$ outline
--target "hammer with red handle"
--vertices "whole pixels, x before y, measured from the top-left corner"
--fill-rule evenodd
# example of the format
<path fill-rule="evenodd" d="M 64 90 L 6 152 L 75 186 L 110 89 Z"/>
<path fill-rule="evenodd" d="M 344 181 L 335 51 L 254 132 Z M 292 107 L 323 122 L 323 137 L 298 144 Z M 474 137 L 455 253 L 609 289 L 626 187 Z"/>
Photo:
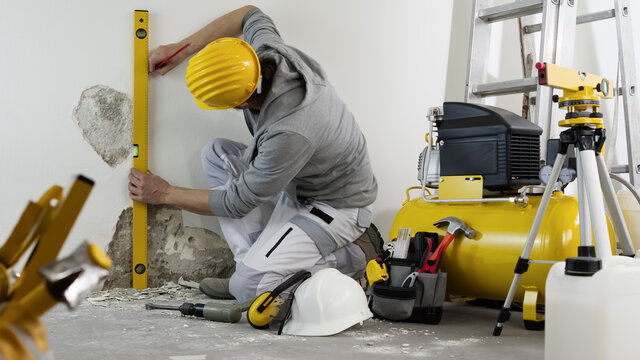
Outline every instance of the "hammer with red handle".
<path fill-rule="evenodd" d="M 440 259 L 442 254 L 454 238 L 458 232 L 462 231 L 468 239 L 474 239 L 476 236 L 476 231 L 467 225 L 461 220 L 455 217 L 447 217 L 434 223 L 434 226 L 439 228 L 448 225 L 447 232 L 444 238 L 437 248 L 425 262 L 424 265 L 418 272 L 425 272 L 436 273 L 438 268 Z"/>

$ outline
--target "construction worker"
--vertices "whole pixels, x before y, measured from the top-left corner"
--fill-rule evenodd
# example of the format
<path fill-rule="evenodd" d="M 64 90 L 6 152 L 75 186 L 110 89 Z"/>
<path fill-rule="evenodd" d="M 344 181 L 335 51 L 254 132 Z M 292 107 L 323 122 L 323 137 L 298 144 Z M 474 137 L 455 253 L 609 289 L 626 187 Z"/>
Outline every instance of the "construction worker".
<path fill-rule="evenodd" d="M 151 172 L 144 174 L 132 168 L 129 178 L 130 199 L 153 204 L 169 204 L 192 212 L 219 217 L 221 228 L 236 261 L 236 270 L 230 279 L 206 278 L 200 284 L 200 289 L 210 297 L 243 301 L 270 290 L 299 270 L 315 271 L 331 267 L 357 279 L 363 275 L 367 259 L 363 250 L 371 244 L 353 244 L 371 224 L 372 204 L 377 196 L 377 185 L 368 156 L 366 142 L 353 116 L 339 97 L 318 63 L 301 51 L 285 44 L 272 20 L 255 6 L 245 6 L 220 17 L 180 42 L 159 47 L 149 56 L 149 68 L 152 73 L 156 65 L 187 44 L 186 48 L 157 70 L 161 75 L 166 73 L 192 54 L 197 53 L 188 63 L 187 84 L 197 103 L 205 109 L 241 108 L 253 140 L 247 145 L 225 139 L 213 139 L 202 150 L 202 162 L 209 190 L 188 189 L 173 186 Z M 246 42 L 234 38 L 243 34 Z"/>

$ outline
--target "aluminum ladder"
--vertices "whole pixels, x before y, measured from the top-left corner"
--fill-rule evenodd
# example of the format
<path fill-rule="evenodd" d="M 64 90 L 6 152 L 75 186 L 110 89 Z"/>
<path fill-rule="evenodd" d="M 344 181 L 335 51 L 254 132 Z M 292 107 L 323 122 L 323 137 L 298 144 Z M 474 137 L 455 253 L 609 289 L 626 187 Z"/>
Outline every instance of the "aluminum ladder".
<path fill-rule="evenodd" d="M 640 185 L 640 142 L 634 139 L 632 135 L 640 133 L 640 104 L 638 100 L 631 16 L 630 0 L 614 0 L 614 8 L 610 10 L 578 16 L 576 12 L 577 0 L 523 0 L 492 7 L 492 0 L 474 0 L 472 18 L 465 101 L 472 103 L 485 103 L 486 97 L 522 93 L 536 93 L 534 122 L 544 130 L 541 139 L 542 154 L 546 153 L 546 144 L 552 130 L 552 126 L 557 120 L 557 107 L 552 105 L 553 88 L 538 85 L 536 76 L 519 79 L 487 83 L 487 74 L 490 50 L 491 24 L 498 22 L 534 14 L 542 13 L 542 23 L 523 26 L 523 35 L 530 37 L 537 31 L 541 32 L 539 53 L 537 61 L 567 66 L 572 65 L 576 25 L 615 17 L 616 21 L 617 37 L 622 85 L 618 92 L 623 98 L 627 146 L 628 164 L 612 166 L 612 172 L 629 174 L 630 181 L 637 189 Z"/>

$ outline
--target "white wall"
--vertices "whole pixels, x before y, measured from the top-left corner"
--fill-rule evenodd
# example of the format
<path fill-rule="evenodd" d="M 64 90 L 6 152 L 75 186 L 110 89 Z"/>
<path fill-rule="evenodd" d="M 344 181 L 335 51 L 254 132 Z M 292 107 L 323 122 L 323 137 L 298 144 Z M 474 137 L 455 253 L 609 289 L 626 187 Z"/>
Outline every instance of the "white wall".
<path fill-rule="evenodd" d="M 107 166 L 84 140 L 72 117 L 72 112 L 84 89 L 99 83 L 132 95 L 133 10 L 137 8 L 150 10 L 150 49 L 162 44 L 179 40 L 195 31 L 216 17 L 245 4 L 238 1 L 150 1 L 88 1 L 84 0 L 48 1 L 0 0 L 0 170 L 0 182 L 3 199 L 0 209 L 0 240 L 7 238 L 28 200 L 36 200 L 52 183 L 68 187 L 74 174 L 81 173 L 95 180 L 96 185 L 63 249 L 66 254 L 85 238 L 105 247 L 111 238 L 118 215 L 130 204 L 126 188 L 130 160 L 114 168 Z M 428 107 L 443 103 L 453 2 L 414 0 L 401 2 L 325 0 L 321 1 L 265 0 L 252 2 L 274 18 L 285 40 L 316 58 L 324 67 L 330 79 L 355 115 L 368 140 L 370 154 L 379 183 L 379 196 L 375 206 L 374 220 L 386 239 L 394 215 L 404 199 L 404 189 L 415 184 L 417 156 L 424 145 L 425 115 Z M 200 149 L 211 137 L 224 137 L 247 142 L 250 136 L 238 111 L 205 112 L 198 109 L 184 85 L 185 64 L 163 77 L 152 76 L 149 80 L 150 169 L 175 185 L 198 188 L 205 188 L 200 165 Z M 218 232 L 215 219 L 192 215 L 186 218 L 187 225 L 206 226 Z"/>

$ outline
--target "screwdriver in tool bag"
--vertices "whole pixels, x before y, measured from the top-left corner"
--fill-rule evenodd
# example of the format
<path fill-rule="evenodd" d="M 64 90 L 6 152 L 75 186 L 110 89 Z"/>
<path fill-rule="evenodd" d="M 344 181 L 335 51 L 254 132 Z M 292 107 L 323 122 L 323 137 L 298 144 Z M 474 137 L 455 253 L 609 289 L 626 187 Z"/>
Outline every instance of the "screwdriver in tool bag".
<path fill-rule="evenodd" d="M 191 316 L 202 317 L 207 320 L 234 323 L 239 321 L 243 312 L 248 310 L 254 299 L 250 299 L 240 303 L 220 303 L 212 302 L 204 304 L 200 303 L 183 303 L 182 305 L 178 306 L 151 304 L 145 304 L 145 310 L 152 310 L 157 309 L 162 310 L 175 310 L 180 311 L 183 316 Z"/>

